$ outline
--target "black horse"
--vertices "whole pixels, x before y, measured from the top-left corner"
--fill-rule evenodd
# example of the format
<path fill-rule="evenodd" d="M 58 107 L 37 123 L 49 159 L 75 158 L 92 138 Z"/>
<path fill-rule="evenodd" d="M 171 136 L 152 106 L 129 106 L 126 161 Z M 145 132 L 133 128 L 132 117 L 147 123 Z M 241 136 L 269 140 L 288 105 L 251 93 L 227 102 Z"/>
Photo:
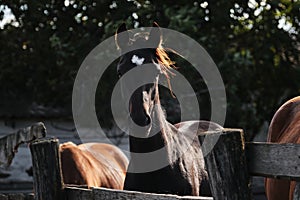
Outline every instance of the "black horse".
<path fill-rule="evenodd" d="M 132 94 L 129 99 L 129 112 L 132 120 L 136 126 L 134 128 L 130 127 L 130 149 L 131 157 L 124 185 L 124 190 L 132 190 L 145 192 L 162 193 L 167 193 L 181 195 L 210 195 L 210 190 L 207 180 L 208 176 L 205 169 L 203 156 L 197 134 L 209 130 L 223 129 L 220 125 L 206 121 L 188 121 L 173 125 L 167 121 L 163 110 L 160 103 L 158 87 L 158 79 L 161 74 L 169 79 L 173 63 L 169 57 L 166 50 L 161 46 L 162 38 L 161 30 L 155 22 L 153 27 L 149 33 L 137 33 L 131 39 L 124 23 L 120 26 L 115 35 L 116 43 L 123 53 L 120 59 L 117 70 L 119 77 L 132 70 L 137 69 L 142 69 L 146 70 L 137 75 L 122 83 L 123 89 L 133 84 L 135 80 L 145 77 L 153 82 L 138 87 Z"/>

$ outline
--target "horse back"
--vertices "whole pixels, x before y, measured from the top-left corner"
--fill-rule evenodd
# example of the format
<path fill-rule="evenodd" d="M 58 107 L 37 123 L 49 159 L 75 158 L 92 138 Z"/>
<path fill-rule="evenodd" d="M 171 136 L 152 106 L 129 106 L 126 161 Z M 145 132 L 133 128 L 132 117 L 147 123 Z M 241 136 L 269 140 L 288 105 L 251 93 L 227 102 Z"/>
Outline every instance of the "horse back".
<path fill-rule="evenodd" d="M 295 143 L 299 144 L 300 142 L 300 95 L 288 101 L 281 106 L 274 115 L 269 127 L 268 133 L 268 137 L 267 141 L 275 143 Z M 291 182 L 286 180 L 281 180 L 266 178 L 265 182 L 265 186 L 266 194 L 269 200 L 288 200 L 293 198 L 293 193 L 295 186 L 295 182 Z"/>
<path fill-rule="evenodd" d="M 269 142 L 282 143 L 300 143 L 300 136 L 299 138 L 300 130 L 300 96 L 299 96 L 290 100 L 285 103 L 278 109 L 273 118 L 270 124 L 268 133 L 268 137 L 267 141 Z"/>
<path fill-rule="evenodd" d="M 71 142 L 61 144 L 60 148 L 62 168 L 63 178 L 65 183 L 69 184 L 88 185 L 88 187 L 104 187 L 118 189 L 122 189 L 125 177 L 125 173 L 128 162 L 128 160 L 126 157 L 118 148 L 111 145 L 100 143 L 87 143 L 79 145 L 78 146 Z"/>
<path fill-rule="evenodd" d="M 121 172 L 121 173 L 126 174 L 126 172 L 128 164 L 128 159 L 121 150 L 117 147 L 109 144 L 101 143 L 87 143 L 79 145 L 77 147 L 84 151 L 94 153 L 92 152 L 97 152 L 92 156 L 96 157 L 97 161 L 98 160 L 104 161 L 102 160 L 107 159 L 110 161 L 110 165 L 113 166 Z"/>

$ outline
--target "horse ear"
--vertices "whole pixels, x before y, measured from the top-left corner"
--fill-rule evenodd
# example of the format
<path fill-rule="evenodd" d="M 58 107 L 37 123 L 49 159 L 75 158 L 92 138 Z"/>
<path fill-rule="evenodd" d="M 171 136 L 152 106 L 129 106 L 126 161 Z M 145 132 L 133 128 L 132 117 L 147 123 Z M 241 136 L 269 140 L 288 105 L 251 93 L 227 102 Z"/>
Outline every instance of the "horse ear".
<path fill-rule="evenodd" d="M 152 43 L 153 44 L 155 44 L 155 46 L 158 46 L 156 47 L 160 46 L 160 45 L 162 41 L 162 33 L 160 28 L 156 22 L 153 22 L 153 27 L 150 32 L 148 41 Z"/>
<path fill-rule="evenodd" d="M 116 46 L 120 49 L 124 49 L 127 45 L 129 41 L 129 35 L 127 31 L 126 24 L 124 23 L 122 23 L 117 30 L 115 34 L 115 40 Z M 123 32 L 125 33 L 122 33 Z M 123 34 L 120 34 L 121 33 Z"/>

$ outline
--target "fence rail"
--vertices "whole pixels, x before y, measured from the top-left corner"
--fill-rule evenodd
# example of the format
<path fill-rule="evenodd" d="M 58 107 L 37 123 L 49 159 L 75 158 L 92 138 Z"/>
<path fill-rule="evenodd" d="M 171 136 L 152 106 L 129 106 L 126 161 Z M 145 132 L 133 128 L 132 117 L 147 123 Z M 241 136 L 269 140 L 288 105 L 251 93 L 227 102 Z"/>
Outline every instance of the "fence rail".
<path fill-rule="evenodd" d="M 34 194 L 0 194 L 0 200 L 33 200 L 35 199 Z"/>
<path fill-rule="evenodd" d="M 118 190 L 103 188 L 98 188 L 84 189 L 76 187 L 66 187 L 65 190 L 65 194 L 67 199 L 70 200 L 104 200 L 122 200 L 126 199 L 135 200 L 213 200 L 213 198 L 211 197 L 200 197 L 186 196 L 182 196 L 163 194 L 159 194 L 147 193 L 132 191 Z"/>
<path fill-rule="evenodd" d="M 286 144 L 264 143 L 246 143 L 246 152 L 249 172 L 251 175 L 282 179 L 294 180 L 295 181 L 300 181 L 300 144 Z"/>

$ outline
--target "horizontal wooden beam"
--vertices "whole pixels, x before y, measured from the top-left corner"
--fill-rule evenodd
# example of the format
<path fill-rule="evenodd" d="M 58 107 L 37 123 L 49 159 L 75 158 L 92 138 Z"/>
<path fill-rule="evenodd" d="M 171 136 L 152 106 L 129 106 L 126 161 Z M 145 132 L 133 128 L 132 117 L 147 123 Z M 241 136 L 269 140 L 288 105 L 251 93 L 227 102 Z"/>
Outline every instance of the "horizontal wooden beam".
<path fill-rule="evenodd" d="M 132 191 L 128 191 L 122 190 L 124 191 L 119 190 L 115 190 L 104 188 L 93 188 L 93 191 L 95 200 L 101 199 L 104 200 L 109 200 L 113 199 L 118 200 L 128 199 L 135 200 L 213 200 L 213 198 L 211 197 L 203 197 L 185 196 L 181 196 L 166 194 L 159 194 L 147 193 Z"/>
<path fill-rule="evenodd" d="M 0 200 L 34 200 L 34 195 L 32 194 L 14 193 L 16 194 L 13 193 L 11 194 L 0 194 Z"/>
<path fill-rule="evenodd" d="M 213 198 L 211 197 L 203 197 L 185 196 L 181 196 L 166 194 L 160 194 L 146 193 L 133 191 L 119 190 L 110 189 L 104 188 L 97 188 L 85 189 L 73 187 L 66 187 L 65 189 L 65 193 L 69 200 L 69 196 L 73 200 L 93 199 L 94 200 L 112 200 L 110 199 L 119 200 L 123 199 L 140 200 L 213 200 Z"/>
<path fill-rule="evenodd" d="M 275 178 L 286 179 L 291 180 L 300 181 L 300 144 L 286 144 L 264 143 L 246 143 L 246 154 L 248 165 L 248 169 L 250 174 L 254 176 L 259 176 Z"/>
<path fill-rule="evenodd" d="M 68 186 L 64 188 L 66 199 L 71 200 L 93 200 L 93 194 L 91 189 L 82 188 L 73 186 Z"/>

